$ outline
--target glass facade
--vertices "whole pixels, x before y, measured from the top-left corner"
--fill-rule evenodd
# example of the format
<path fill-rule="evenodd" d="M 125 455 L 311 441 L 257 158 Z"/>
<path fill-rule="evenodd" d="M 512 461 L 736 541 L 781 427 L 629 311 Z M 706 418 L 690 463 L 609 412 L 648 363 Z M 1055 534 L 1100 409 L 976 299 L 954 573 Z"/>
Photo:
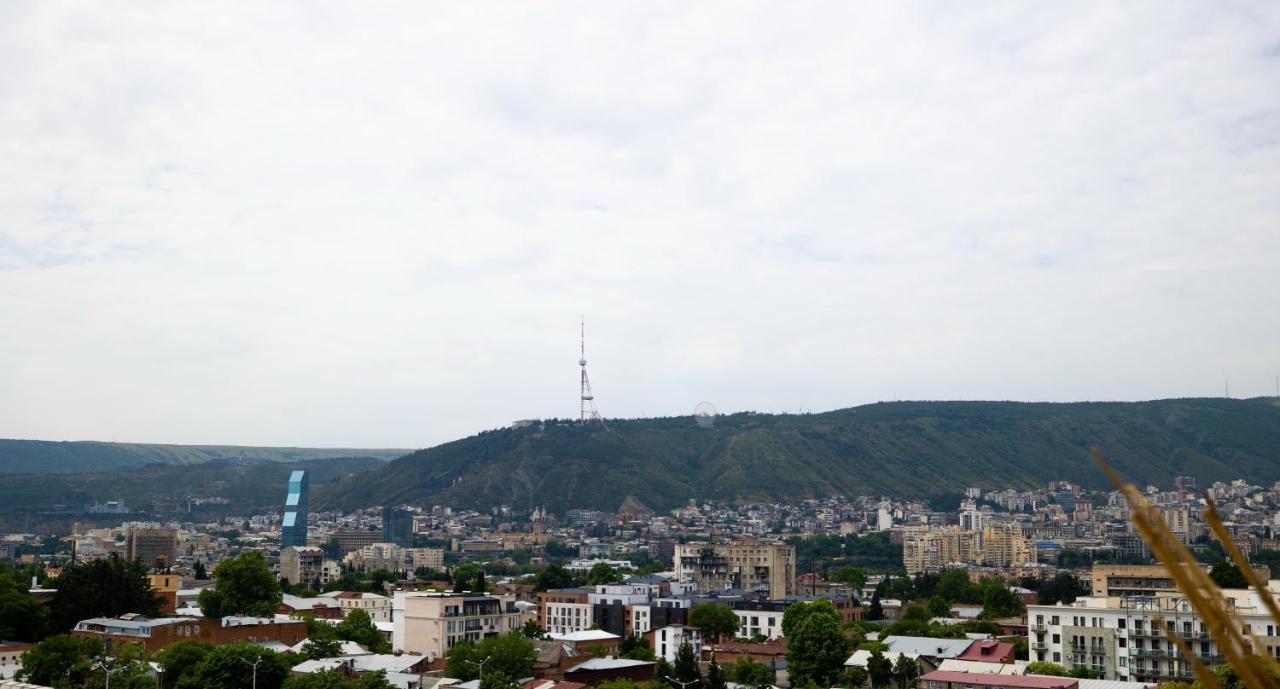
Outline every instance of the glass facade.
<path fill-rule="evenodd" d="M 307 545 L 308 508 L 308 480 L 306 472 L 301 470 L 292 472 L 289 480 L 283 522 L 282 547 L 296 546 L 301 547 Z"/>

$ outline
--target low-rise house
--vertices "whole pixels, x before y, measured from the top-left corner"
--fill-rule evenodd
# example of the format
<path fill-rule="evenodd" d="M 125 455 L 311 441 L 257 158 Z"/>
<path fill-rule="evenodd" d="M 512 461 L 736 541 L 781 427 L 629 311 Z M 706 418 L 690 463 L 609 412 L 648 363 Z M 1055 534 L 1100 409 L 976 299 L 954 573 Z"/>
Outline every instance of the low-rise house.
<path fill-rule="evenodd" d="M 923 675 L 919 678 L 917 686 L 921 689 L 1078 689 L 1080 681 L 1074 678 L 1031 675 L 1012 675 L 934 670 Z"/>
<path fill-rule="evenodd" d="M 629 680 L 637 684 L 654 680 L 656 663 L 651 662 L 617 658 L 593 658 L 568 669 L 565 674 L 565 681 L 593 687 L 608 680 L 621 679 Z"/>
<path fill-rule="evenodd" d="M 12 678 L 21 666 L 23 655 L 35 645 L 23 642 L 0 641 L 0 678 L 7 679 Z"/>
<path fill-rule="evenodd" d="M 602 648 L 606 654 L 616 653 L 621 640 L 621 636 L 598 629 L 590 629 L 564 634 L 548 634 L 551 639 L 562 643 L 566 646 L 580 653 L 587 652 L 592 648 Z"/>
<path fill-rule="evenodd" d="M 292 646 L 307 638 L 308 629 L 305 621 L 235 616 L 216 618 L 173 617 L 151 618 L 137 614 L 126 614 L 116 618 L 93 618 L 80 621 L 71 633 L 82 638 L 101 639 L 109 652 L 117 644 L 141 644 L 151 653 L 177 641 L 198 640 L 217 645 L 227 644 L 242 641 L 252 643 L 276 641 Z"/>

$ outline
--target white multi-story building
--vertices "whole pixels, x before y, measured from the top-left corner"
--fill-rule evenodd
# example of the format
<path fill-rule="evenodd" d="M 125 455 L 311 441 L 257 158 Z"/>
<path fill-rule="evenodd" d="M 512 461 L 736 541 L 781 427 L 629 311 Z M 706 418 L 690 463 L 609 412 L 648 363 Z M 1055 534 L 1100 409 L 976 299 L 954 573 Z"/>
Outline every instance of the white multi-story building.
<path fill-rule="evenodd" d="M 444 657 L 453 646 L 462 641 L 477 641 L 490 636 L 505 634 L 518 629 L 522 623 L 522 615 L 515 605 L 515 596 L 505 594 L 485 595 L 406 591 L 397 591 L 393 599 L 392 610 L 393 623 L 392 644 L 394 650 L 423 655 L 432 660 Z"/>
<path fill-rule="evenodd" d="M 1200 659 L 1210 663 L 1223 663 L 1223 654 L 1185 597 L 1177 593 L 1159 592 L 1154 595 L 1106 596 L 1083 596 L 1070 605 L 1028 606 L 1029 659 L 1059 663 L 1069 668 L 1083 667 L 1103 673 L 1104 678 L 1153 683 L 1194 680 L 1191 665 L 1179 652 L 1157 620 L 1172 625 L 1174 631 Z M 1224 600 L 1236 613 L 1248 633 L 1257 635 L 1266 649 L 1254 649 L 1276 657 L 1280 652 L 1280 630 L 1267 613 L 1256 593 L 1248 590 L 1224 590 Z M 1280 580 L 1269 582 L 1273 593 L 1280 592 Z"/>
<path fill-rule="evenodd" d="M 687 642 L 692 648 L 695 658 L 702 658 L 702 641 L 699 630 L 693 627 L 682 625 L 670 625 L 654 630 L 652 644 L 655 654 L 659 657 L 673 663 L 681 645 Z"/>
<path fill-rule="evenodd" d="M 549 634 L 564 635 L 589 629 L 593 623 L 593 606 L 588 603 L 562 602 L 547 602 L 545 606 L 545 631 Z"/>

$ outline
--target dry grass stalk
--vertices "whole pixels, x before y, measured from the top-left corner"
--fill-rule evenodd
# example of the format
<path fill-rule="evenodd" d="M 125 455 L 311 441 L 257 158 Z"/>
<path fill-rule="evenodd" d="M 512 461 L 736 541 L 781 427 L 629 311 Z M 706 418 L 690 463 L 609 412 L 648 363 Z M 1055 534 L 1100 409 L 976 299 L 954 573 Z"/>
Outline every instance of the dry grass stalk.
<path fill-rule="evenodd" d="M 1131 511 L 1131 521 L 1159 561 L 1164 565 L 1191 606 L 1203 621 L 1209 633 L 1244 684 L 1251 689 L 1280 689 L 1263 663 L 1274 669 L 1274 660 L 1269 657 L 1261 659 L 1252 653 L 1252 649 L 1261 647 L 1258 638 L 1250 632 L 1247 639 L 1243 630 L 1244 626 L 1225 597 L 1188 549 L 1173 536 L 1160 513 L 1133 485 L 1122 480 L 1098 449 L 1094 448 L 1092 453 L 1100 468 L 1125 499 Z M 1236 545 L 1231 540 L 1212 503 L 1205 516 L 1234 561 L 1265 602 L 1272 618 L 1280 622 L 1280 613 L 1265 586 L 1251 569 Z M 1190 663 L 1197 678 L 1206 689 L 1222 689 L 1218 678 L 1175 632 L 1165 624 L 1166 636 L 1178 649 L 1185 661 Z"/>

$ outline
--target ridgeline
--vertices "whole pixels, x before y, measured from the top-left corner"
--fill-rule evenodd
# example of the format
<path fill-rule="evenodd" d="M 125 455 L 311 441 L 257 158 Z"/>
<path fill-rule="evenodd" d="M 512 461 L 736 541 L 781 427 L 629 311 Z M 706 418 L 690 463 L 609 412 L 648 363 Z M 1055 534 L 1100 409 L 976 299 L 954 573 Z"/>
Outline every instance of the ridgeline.
<path fill-rule="evenodd" d="M 366 457 L 388 460 L 407 454 L 410 450 L 386 449 L 333 449 L 282 447 L 260 447 L 213 445 L 172 445 L 84 441 L 76 442 L 0 439 L 0 474 L 43 474 L 100 472 L 135 469 L 154 464 L 175 465 L 189 465 L 220 461 L 286 463 L 329 458 Z"/>
<path fill-rule="evenodd" d="M 312 508 L 351 508 L 390 503 L 441 504 L 485 510 L 504 504 L 522 512 L 542 505 L 553 511 L 582 507 L 616 512 L 624 502 L 664 511 L 694 498 L 743 502 L 799 500 L 841 494 L 928 498 L 959 493 L 971 485 L 991 489 L 1042 487 L 1048 480 L 1063 479 L 1102 489 L 1106 483 L 1088 453 L 1098 445 L 1123 476 L 1142 485 L 1171 486 L 1175 475 L 1193 475 L 1203 484 L 1240 478 L 1263 484 L 1280 480 L 1280 403 L 1274 398 L 1237 399 L 1209 398 L 1122 403 L 912 402 L 881 403 L 817 414 L 783 415 L 744 413 L 718 417 L 712 428 L 699 428 L 692 417 L 609 421 L 610 431 L 561 420 L 523 428 L 494 430 L 410 454 L 373 470 L 356 474 L 313 490 Z"/>

